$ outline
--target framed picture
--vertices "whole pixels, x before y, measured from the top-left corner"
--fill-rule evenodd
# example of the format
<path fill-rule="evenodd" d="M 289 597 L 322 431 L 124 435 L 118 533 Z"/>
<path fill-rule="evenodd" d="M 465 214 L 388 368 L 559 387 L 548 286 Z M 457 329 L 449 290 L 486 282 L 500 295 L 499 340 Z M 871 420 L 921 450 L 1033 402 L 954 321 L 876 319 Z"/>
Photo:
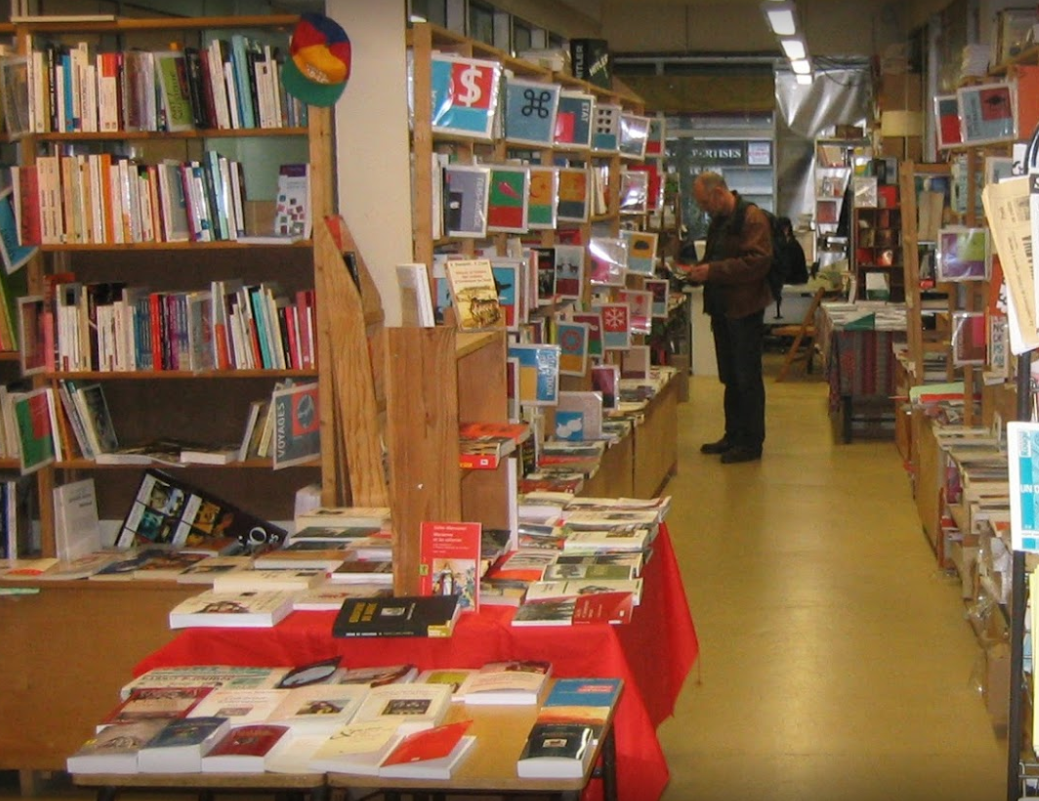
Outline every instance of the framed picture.
<path fill-rule="evenodd" d="M 1016 90 L 1008 83 L 992 83 L 975 86 L 962 87 L 957 90 L 962 144 L 981 144 L 995 142 L 1012 141 L 1017 139 Z"/>
<path fill-rule="evenodd" d="M 959 102 L 956 95 L 941 95 L 935 97 L 933 103 L 935 119 L 934 127 L 937 139 L 937 147 L 944 150 L 962 144 L 962 138 L 959 113 Z"/>
<path fill-rule="evenodd" d="M 972 228 L 963 226 L 951 226 L 939 229 L 936 263 L 936 276 L 938 281 L 979 281 L 987 279 L 990 273 L 991 261 L 991 253 L 989 229 L 985 227 Z"/>

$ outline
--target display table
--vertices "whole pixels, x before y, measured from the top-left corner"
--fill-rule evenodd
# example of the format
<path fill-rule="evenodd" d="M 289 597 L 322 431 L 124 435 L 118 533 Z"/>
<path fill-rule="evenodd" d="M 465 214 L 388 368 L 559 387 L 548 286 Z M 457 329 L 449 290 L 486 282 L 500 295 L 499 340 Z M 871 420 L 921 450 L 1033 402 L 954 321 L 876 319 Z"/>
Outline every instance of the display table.
<path fill-rule="evenodd" d="M 341 655 L 345 666 L 358 667 L 412 663 L 421 668 L 478 667 L 488 662 L 512 659 L 550 660 L 555 677 L 615 677 L 623 679 L 625 687 L 615 717 L 618 793 L 624 801 L 656 801 L 668 781 L 668 768 L 656 734 L 656 727 L 673 712 L 675 700 L 699 650 L 678 567 L 666 527 L 662 527 L 646 569 L 642 601 L 629 626 L 601 624 L 567 627 L 512 627 L 513 608 L 487 606 L 478 614 L 463 615 L 450 639 L 384 638 L 335 639 L 330 634 L 335 612 L 295 612 L 272 629 L 188 629 L 136 665 L 135 676 L 159 666 L 210 664 L 292 666 Z M 594 781 L 584 797 L 596 798 L 601 788 Z"/>
<path fill-rule="evenodd" d="M 881 329 L 861 327 L 862 316 L 870 316 L 872 307 L 864 304 L 823 303 L 816 315 L 817 341 L 823 356 L 829 384 L 829 410 L 839 419 L 842 442 L 848 443 L 852 440 L 854 422 L 894 421 L 890 400 L 896 393 L 896 376 L 897 362 L 892 345 L 905 340 L 904 313 L 902 328 Z M 858 308 L 860 316 L 848 311 L 850 307 Z"/>

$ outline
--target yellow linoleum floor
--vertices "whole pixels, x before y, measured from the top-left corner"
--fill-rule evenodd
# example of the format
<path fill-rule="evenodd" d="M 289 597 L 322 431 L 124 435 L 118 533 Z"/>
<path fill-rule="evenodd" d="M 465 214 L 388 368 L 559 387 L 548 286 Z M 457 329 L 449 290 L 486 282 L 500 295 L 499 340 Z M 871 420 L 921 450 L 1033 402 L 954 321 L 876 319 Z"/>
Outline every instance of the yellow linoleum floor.
<path fill-rule="evenodd" d="M 692 377 L 690 402 L 679 406 L 679 472 L 667 488 L 674 500 L 669 522 L 701 647 L 699 666 L 687 680 L 674 715 L 659 732 L 672 774 L 665 801 L 808 801 L 995 801 L 1006 797 L 1005 741 L 996 737 L 973 677 L 981 651 L 965 618 L 957 582 L 939 571 L 919 522 L 907 477 L 892 441 L 862 440 L 835 445 L 826 414 L 826 385 L 817 378 L 801 376 L 778 385 L 767 377 L 767 438 L 763 461 L 729 466 L 698 452 L 699 444 L 721 436 L 721 387 L 713 377 Z"/>

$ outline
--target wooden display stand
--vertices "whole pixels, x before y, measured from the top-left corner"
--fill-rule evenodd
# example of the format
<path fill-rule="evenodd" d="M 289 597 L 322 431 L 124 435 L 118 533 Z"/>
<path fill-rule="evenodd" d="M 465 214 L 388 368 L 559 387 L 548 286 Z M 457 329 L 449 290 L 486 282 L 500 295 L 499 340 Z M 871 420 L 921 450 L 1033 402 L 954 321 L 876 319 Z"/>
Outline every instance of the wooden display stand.
<path fill-rule="evenodd" d="M 651 498 L 657 496 L 677 467 L 677 419 L 678 385 L 671 379 L 648 405 L 644 422 L 634 428 L 634 449 L 632 471 L 633 495 L 637 498 Z"/>

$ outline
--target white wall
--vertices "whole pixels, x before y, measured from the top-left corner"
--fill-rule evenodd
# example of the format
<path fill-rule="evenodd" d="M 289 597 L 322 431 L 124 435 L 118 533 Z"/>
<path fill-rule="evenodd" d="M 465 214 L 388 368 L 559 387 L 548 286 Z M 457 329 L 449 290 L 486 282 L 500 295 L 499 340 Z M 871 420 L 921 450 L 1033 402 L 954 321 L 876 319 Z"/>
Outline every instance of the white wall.
<path fill-rule="evenodd" d="M 405 37 L 405 10 L 403 0 L 372 2 L 364 0 L 326 0 L 326 14 L 341 24 L 350 39 L 352 50 L 351 72 L 346 89 L 335 108 L 338 207 L 358 245 L 360 253 L 379 289 L 388 326 L 400 324 L 400 304 L 394 269 L 397 263 L 412 261 L 410 154 L 407 117 Z"/>

